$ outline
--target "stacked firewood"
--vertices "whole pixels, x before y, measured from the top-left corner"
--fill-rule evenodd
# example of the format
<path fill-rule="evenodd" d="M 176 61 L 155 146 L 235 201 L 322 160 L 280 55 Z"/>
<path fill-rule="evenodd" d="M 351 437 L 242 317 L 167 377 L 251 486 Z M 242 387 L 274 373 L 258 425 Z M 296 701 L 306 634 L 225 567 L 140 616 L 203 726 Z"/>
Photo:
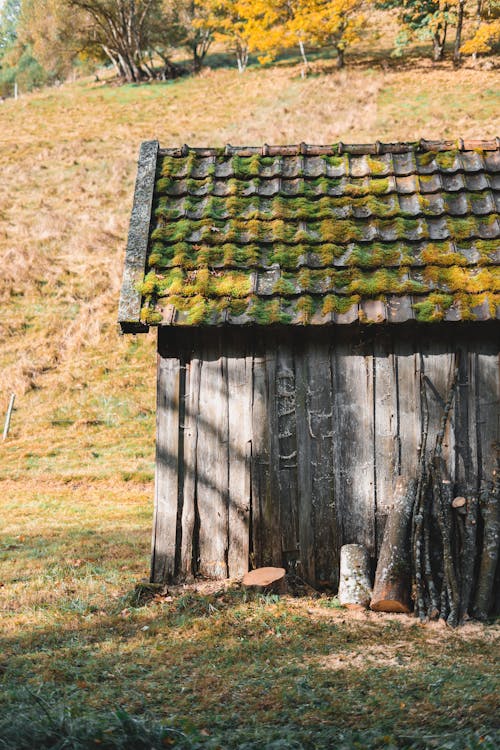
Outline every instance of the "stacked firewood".
<path fill-rule="evenodd" d="M 453 628 L 469 616 L 485 620 L 491 610 L 499 549 L 500 527 L 499 477 L 497 471 L 491 480 L 482 481 L 479 493 L 469 492 L 465 496 L 455 496 L 453 484 L 447 476 L 442 454 L 443 441 L 455 396 L 458 374 L 457 364 L 442 415 L 440 427 L 432 451 L 427 451 L 427 434 L 429 419 L 425 379 L 421 378 L 421 399 L 423 416 L 417 480 L 400 479 L 396 488 L 394 506 L 388 518 L 378 563 L 371 605 L 373 610 L 409 612 L 411 592 L 414 600 L 413 613 L 422 620 L 441 619 Z"/>

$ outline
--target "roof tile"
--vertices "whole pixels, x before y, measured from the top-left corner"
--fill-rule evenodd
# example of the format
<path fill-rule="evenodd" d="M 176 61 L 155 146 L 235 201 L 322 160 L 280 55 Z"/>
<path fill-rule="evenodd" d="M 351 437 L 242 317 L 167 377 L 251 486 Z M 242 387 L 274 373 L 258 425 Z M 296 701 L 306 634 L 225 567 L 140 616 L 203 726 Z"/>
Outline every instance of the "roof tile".
<path fill-rule="evenodd" d="M 494 316 L 499 299 L 500 226 L 498 221 L 500 178 L 500 153 L 495 140 L 476 145 L 443 143 L 314 146 L 210 149 L 197 150 L 186 147 L 159 153 L 147 269 L 142 287 L 143 301 L 142 325 L 308 324 L 312 325 L 395 322 L 475 319 L 487 320 Z"/>

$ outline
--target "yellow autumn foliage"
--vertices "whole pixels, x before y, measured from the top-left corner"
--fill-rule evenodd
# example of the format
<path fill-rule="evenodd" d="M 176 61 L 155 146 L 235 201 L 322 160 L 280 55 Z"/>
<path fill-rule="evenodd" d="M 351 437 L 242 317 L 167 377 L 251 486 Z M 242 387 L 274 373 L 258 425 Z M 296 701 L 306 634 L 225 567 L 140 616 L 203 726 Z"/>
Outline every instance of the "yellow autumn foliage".
<path fill-rule="evenodd" d="M 489 22 L 484 22 L 480 24 L 474 36 L 463 44 L 461 48 L 461 52 L 466 55 L 477 54 L 486 54 L 490 52 L 496 44 L 500 44 L 500 18 Z"/>

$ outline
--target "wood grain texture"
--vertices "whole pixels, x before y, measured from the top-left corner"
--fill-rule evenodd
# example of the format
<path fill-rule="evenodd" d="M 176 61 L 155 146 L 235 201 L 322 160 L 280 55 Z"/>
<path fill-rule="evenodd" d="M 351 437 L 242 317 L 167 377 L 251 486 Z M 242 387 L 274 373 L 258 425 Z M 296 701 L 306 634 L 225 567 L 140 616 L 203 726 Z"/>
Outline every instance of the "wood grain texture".
<path fill-rule="evenodd" d="M 483 344 L 477 353 L 476 392 L 477 445 L 480 482 L 492 482 L 494 472 L 499 470 L 500 431 L 500 415 L 499 411 L 500 389 L 498 346 Z"/>
<path fill-rule="evenodd" d="M 297 465 L 296 479 L 297 485 L 297 528 L 299 552 L 299 562 L 297 566 L 297 573 L 306 580 L 316 580 L 315 563 L 315 547 L 317 543 L 314 532 L 319 500 L 315 493 L 313 478 L 318 468 L 312 465 L 312 444 L 314 439 L 310 423 L 310 394 L 311 390 L 310 373 L 310 359 L 314 358 L 313 349 L 309 348 L 305 351 L 301 346 L 295 353 L 295 410 Z"/>
<path fill-rule="evenodd" d="M 436 439 L 441 427 L 444 409 L 454 377 L 455 363 L 455 353 L 447 342 L 423 341 L 421 347 L 420 361 L 426 389 L 429 414 L 429 418 L 426 453 L 429 458 L 436 448 Z M 454 474 L 454 446 L 457 422 L 457 412 L 455 408 L 455 416 L 449 418 L 442 446 L 442 454 L 446 476 L 443 478 L 453 480 Z M 460 429 L 463 433 L 462 439 L 466 445 L 468 438 L 467 420 L 464 424 L 459 420 Z M 466 408 L 467 404 L 467 379 L 464 375 L 462 392 Z M 465 350 L 461 359 L 465 369 L 467 365 L 467 354 Z M 455 394 L 455 406 L 457 401 L 458 388 Z"/>
<path fill-rule="evenodd" d="M 397 460 L 398 474 L 414 478 L 417 474 L 418 453 L 421 437 L 421 422 L 419 376 L 420 367 L 413 337 L 398 338 L 394 339 L 394 347 L 395 365 L 397 373 L 397 400 L 398 404 L 397 427 L 397 435 L 398 453 Z"/>
<path fill-rule="evenodd" d="M 276 350 L 275 389 L 274 400 L 270 393 L 269 404 L 274 404 L 277 412 L 277 443 L 273 442 L 273 447 L 279 451 L 277 456 L 280 511 L 280 520 L 283 560 L 284 567 L 293 570 L 301 556 L 299 537 L 299 529 L 297 471 L 298 456 L 297 449 L 296 390 L 296 380 L 294 354 L 289 342 L 279 342 Z"/>
<path fill-rule="evenodd" d="M 200 381 L 202 362 L 198 350 L 192 354 L 187 366 L 186 373 L 185 408 L 184 447 L 184 489 L 183 496 L 180 576 L 188 580 L 197 569 L 197 543 L 193 545 L 197 512 L 197 458 L 198 424 L 200 389 Z"/>
<path fill-rule="evenodd" d="M 299 471 L 304 469 L 304 477 L 298 484 L 309 487 L 309 504 L 300 500 L 301 518 L 309 513 L 311 518 L 313 549 L 311 554 L 314 576 L 307 580 L 314 580 L 318 586 L 326 585 L 336 587 L 338 583 L 340 556 L 340 543 L 339 522 L 334 492 L 333 459 L 332 443 L 333 437 L 333 397 L 330 342 L 321 338 L 301 350 L 300 361 L 307 366 L 302 368 L 305 373 L 305 412 L 297 413 L 297 432 L 308 445 L 305 461 L 302 457 L 302 448 L 299 442 Z M 298 387 L 297 393 L 303 389 Z"/>
<path fill-rule="evenodd" d="M 335 487 L 334 494 L 340 500 L 339 508 L 342 530 L 342 544 L 363 544 L 374 556 L 375 550 L 374 479 L 374 457 L 373 382 L 372 357 L 349 344 L 339 342 L 334 346 L 332 363 L 334 389 L 333 448 Z"/>
<path fill-rule="evenodd" d="M 228 525 L 229 529 L 228 570 L 230 578 L 240 576 L 248 572 L 249 558 L 250 524 L 250 480 L 249 447 L 251 436 L 252 365 L 252 361 L 232 331 L 227 342 L 228 402 L 228 428 L 229 492 Z"/>
<path fill-rule="evenodd" d="M 177 519 L 180 469 L 179 464 L 179 429 L 181 369 L 180 359 L 176 357 L 162 356 L 159 353 L 157 375 L 157 418 L 155 494 L 153 529 L 151 578 L 152 582 L 164 582 L 173 580 L 176 573 L 175 566 L 177 543 Z"/>
<path fill-rule="evenodd" d="M 203 361 L 201 370 L 200 387 L 197 453 L 197 501 L 199 517 L 199 574 L 212 579 L 225 578 L 227 574 L 228 532 L 228 447 L 227 374 L 224 358 L 220 355 L 219 347 L 203 348 Z"/>
<path fill-rule="evenodd" d="M 393 497 L 395 481 L 398 471 L 399 453 L 398 430 L 398 406 L 395 358 L 393 351 L 392 341 L 386 337 L 378 337 L 374 343 L 374 360 L 373 364 L 374 378 L 374 400 L 375 440 L 374 444 L 376 515 L 376 531 L 377 553 L 382 542 L 388 512 L 393 503 Z"/>

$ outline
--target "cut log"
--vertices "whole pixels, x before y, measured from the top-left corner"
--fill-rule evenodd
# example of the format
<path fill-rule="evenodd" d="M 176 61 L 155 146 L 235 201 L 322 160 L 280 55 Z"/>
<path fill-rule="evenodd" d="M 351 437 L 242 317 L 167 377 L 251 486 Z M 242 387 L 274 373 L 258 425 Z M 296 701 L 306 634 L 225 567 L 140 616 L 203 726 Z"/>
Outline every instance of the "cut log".
<path fill-rule="evenodd" d="M 371 596 L 371 585 L 369 571 L 369 557 L 367 549 L 363 545 L 355 544 L 342 545 L 340 556 L 340 579 L 338 595 L 340 604 L 348 608 L 355 609 L 363 609 L 368 607 Z"/>
<path fill-rule="evenodd" d="M 409 480 L 404 477 L 398 477 L 395 489 L 393 505 L 387 520 L 376 572 L 372 598 L 370 604 L 371 609 L 376 611 L 410 613 L 411 570 L 409 537 L 416 485 L 415 480 Z"/>
<path fill-rule="evenodd" d="M 242 577 L 241 582 L 242 586 L 247 589 L 251 589 L 262 593 L 266 592 L 275 593 L 285 593 L 286 589 L 286 581 L 285 576 L 286 572 L 284 568 L 270 567 L 261 567 L 248 572 Z"/>

